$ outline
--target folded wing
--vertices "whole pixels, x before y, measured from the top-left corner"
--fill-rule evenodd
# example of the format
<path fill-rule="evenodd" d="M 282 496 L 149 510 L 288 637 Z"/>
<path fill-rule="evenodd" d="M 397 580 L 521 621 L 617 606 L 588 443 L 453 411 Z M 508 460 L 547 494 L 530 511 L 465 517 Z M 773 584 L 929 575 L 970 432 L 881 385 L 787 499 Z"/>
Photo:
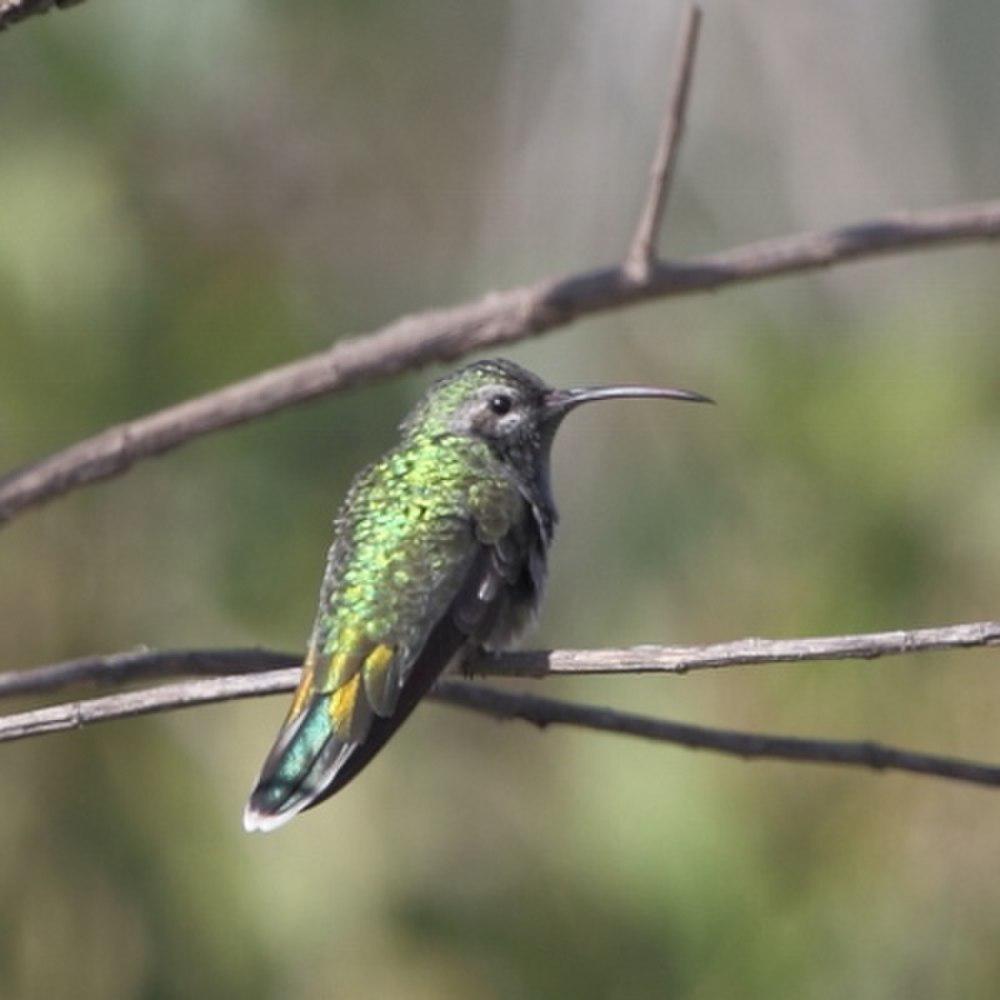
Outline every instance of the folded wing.
<path fill-rule="evenodd" d="M 478 531 L 453 598 L 437 621 L 433 622 L 419 648 L 410 650 L 388 635 L 376 641 L 362 629 L 342 629 L 332 655 L 312 649 L 304 663 L 302 678 L 279 736 L 263 767 L 244 814 L 245 829 L 270 831 L 333 794 L 351 780 L 372 758 L 402 724 L 450 661 L 465 648 L 483 643 L 506 622 L 530 581 L 528 553 L 510 523 L 506 533 L 497 539 Z"/>

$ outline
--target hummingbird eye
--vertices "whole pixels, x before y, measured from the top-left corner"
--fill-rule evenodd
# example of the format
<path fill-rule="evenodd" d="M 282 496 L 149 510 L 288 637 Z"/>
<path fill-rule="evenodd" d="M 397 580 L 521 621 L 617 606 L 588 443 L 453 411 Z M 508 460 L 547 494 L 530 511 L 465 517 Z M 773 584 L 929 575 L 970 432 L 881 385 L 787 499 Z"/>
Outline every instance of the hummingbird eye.
<path fill-rule="evenodd" d="M 510 412 L 513 404 L 512 400 L 508 395 L 498 394 L 491 397 L 489 401 L 489 406 L 492 412 L 500 417 Z"/>

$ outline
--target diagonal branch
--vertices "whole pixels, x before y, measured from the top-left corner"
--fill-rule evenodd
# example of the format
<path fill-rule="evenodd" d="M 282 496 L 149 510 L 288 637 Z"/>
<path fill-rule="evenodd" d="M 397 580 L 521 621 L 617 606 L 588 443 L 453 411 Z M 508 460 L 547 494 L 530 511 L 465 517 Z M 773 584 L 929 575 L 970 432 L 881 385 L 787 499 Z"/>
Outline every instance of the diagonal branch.
<path fill-rule="evenodd" d="M 992 240 L 1000 238 L 1000 204 L 998 200 L 927 211 L 890 215 L 854 226 L 763 241 L 683 263 L 658 263 L 643 282 L 628 280 L 618 266 L 554 279 L 490 295 L 462 306 L 410 315 L 374 332 L 336 343 L 329 349 L 109 429 L 0 478 L 0 525 L 26 510 L 85 485 L 123 473 L 138 461 L 157 456 L 198 438 L 338 390 L 372 382 L 411 369 L 511 343 L 569 324 L 575 319 L 652 300 L 705 291 L 831 266 L 878 255 L 952 243 Z"/>
<path fill-rule="evenodd" d="M 525 677 L 610 674 L 673 673 L 772 663 L 794 663 L 839 660 L 862 660 L 950 649 L 984 648 L 1000 645 L 1000 621 L 987 621 L 940 627 L 849 635 L 773 640 L 754 638 L 697 647 L 635 646 L 631 648 L 578 650 L 568 649 L 488 654 L 468 666 L 476 676 Z M 104 687 L 170 677 L 251 674 L 297 666 L 302 660 L 300 655 L 256 648 L 238 649 L 152 651 L 147 650 L 91 656 L 36 668 L 0 673 L 0 699 L 47 693 L 89 683 Z"/>
<path fill-rule="evenodd" d="M 367 383 L 427 364 L 510 343 L 569 324 L 576 318 L 622 308 L 649 300 L 696 292 L 838 264 L 879 254 L 924 248 L 939 243 L 993 239 L 1000 236 L 1000 200 L 912 214 L 898 214 L 826 233 L 809 233 L 756 243 L 684 263 L 657 262 L 653 250 L 680 140 L 700 21 L 700 8 L 691 4 L 685 11 L 661 141 L 652 168 L 649 194 L 626 265 L 540 281 L 452 308 L 410 315 L 371 333 L 342 341 L 329 349 L 109 429 L 0 478 L 0 527 L 19 513 L 92 482 L 122 474 L 138 461 L 160 455 L 199 437 L 253 420 L 324 394 Z M 45 7 L 44 0 L 0 0 L 0 12 Z"/>
<path fill-rule="evenodd" d="M 34 15 L 44 13 L 54 7 L 68 7 L 80 2 L 82 0 L 0 0 L 0 31 L 19 21 Z"/>
<path fill-rule="evenodd" d="M 430 696 L 433 700 L 487 714 L 500 719 L 520 719 L 542 727 L 557 724 L 634 736 L 752 759 L 776 759 L 906 771 L 995 787 L 1000 785 L 1000 767 L 895 748 L 874 743 L 777 736 L 709 728 L 528 695 L 503 692 L 479 685 L 453 681 L 439 683 Z M 0 719 L 0 742 L 77 729 L 94 723 L 219 702 L 291 691 L 297 683 L 299 671 L 294 668 L 244 676 L 201 679 L 39 709 Z"/>
<path fill-rule="evenodd" d="M 683 131 L 702 13 L 698 4 L 690 3 L 684 9 L 662 128 L 658 146 L 650 172 L 648 192 L 625 264 L 625 272 L 636 281 L 645 281 L 656 262 L 656 240 L 661 229 L 663 216 L 671 184 L 675 162 Z"/>

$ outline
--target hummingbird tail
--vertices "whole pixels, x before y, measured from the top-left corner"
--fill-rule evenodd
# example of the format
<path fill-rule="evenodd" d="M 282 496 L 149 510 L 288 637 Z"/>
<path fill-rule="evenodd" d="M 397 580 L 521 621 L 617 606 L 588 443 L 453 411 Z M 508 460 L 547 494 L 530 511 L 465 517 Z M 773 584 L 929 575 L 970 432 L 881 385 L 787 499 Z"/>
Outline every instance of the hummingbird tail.
<path fill-rule="evenodd" d="M 300 684 L 287 718 L 266 761 L 245 810 L 242 824 L 247 831 L 271 831 L 343 788 L 369 763 L 416 707 L 449 662 L 468 642 L 468 628 L 459 627 L 449 614 L 431 632 L 402 683 L 391 669 L 394 662 L 378 652 L 388 647 L 380 644 L 364 661 L 364 667 L 331 691 L 317 688 L 314 682 L 315 663 L 307 657 Z M 477 584 L 469 590 L 480 601 L 481 587 Z M 386 690 L 387 684 L 398 689 L 390 695 Z M 484 620 L 481 615 L 473 624 Z"/>
<path fill-rule="evenodd" d="M 266 832 L 277 828 L 323 797 L 364 736 L 356 731 L 338 735 L 330 710 L 331 697 L 318 694 L 298 717 L 286 724 L 266 761 L 244 812 L 243 823 L 245 830 Z"/>

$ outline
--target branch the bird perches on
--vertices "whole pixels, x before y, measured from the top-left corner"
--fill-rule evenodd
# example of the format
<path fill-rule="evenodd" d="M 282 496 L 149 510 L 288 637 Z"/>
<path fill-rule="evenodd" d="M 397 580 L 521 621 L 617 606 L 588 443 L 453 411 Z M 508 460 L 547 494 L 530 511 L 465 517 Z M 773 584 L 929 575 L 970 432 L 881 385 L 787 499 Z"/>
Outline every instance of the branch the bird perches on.
<path fill-rule="evenodd" d="M 644 301 L 710 290 L 881 255 L 955 243 L 993 240 L 1000 237 L 1000 199 L 921 212 L 893 214 L 840 229 L 770 239 L 687 261 L 662 261 L 656 250 L 689 99 L 701 13 L 693 3 L 685 8 L 671 83 L 646 197 L 626 258 L 620 265 L 532 283 L 452 308 L 406 316 L 374 332 L 338 342 L 326 350 L 106 430 L 0 479 L 0 526 L 32 508 L 88 484 L 121 475 L 138 461 L 164 453 L 188 442 L 326 394 L 550 331 L 587 315 L 618 310 Z M 297 681 L 299 657 L 263 650 L 196 650 L 125 653 L 0 674 L 0 698 L 42 694 L 85 683 L 108 687 L 183 675 L 195 679 L 0 716 L 0 741 L 21 739 L 114 719 L 291 690 Z M 563 724 L 631 735 L 742 756 L 904 770 L 990 786 L 1000 786 L 1000 767 L 860 742 L 763 735 L 713 729 L 446 680 L 430 696 L 436 700 L 500 718 L 518 718 L 540 726 Z M 1000 644 L 1000 622 L 980 622 L 941 628 L 788 640 L 751 640 L 692 648 L 645 646 L 614 650 L 560 650 L 491 656 L 473 665 L 476 673 L 534 678 L 558 674 L 683 673 L 691 670 L 768 663 L 871 658 L 932 650 L 986 647 Z M 52 0 L 0 0 L 0 27 L 53 6 Z"/>
<path fill-rule="evenodd" d="M 261 649 L 224 650 L 144 651 L 89 657 L 49 666 L 0 674 L 0 699 L 59 691 L 79 684 L 121 685 L 142 680 L 194 675 L 198 679 L 42 708 L 0 718 L 0 742 L 65 731 L 100 722 L 226 701 L 289 692 L 298 684 L 300 656 Z M 767 758 L 908 771 L 990 786 L 1000 785 L 1000 767 L 895 748 L 875 743 L 779 736 L 722 730 L 635 715 L 601 707 L 574 704 L 462 682 L 444 681 L 429 695 L 432 699 L 504 719 L 519 719 L 541 726 L 560 724 L 636 736 L 748 758 Z M 624 649 L 534 651 L 486 656 L 468 667 L 473 674 L 503 677 L 529 677 L 664 673 L 681 674 L 699 670 L 766 664 L 871 659 L 950 649 L 984 648 L 1000 645 L 1000 622 L 987 621 L 936 628 L 789 640 L 748 639 L 702 647 L 640 646 Z"/>

